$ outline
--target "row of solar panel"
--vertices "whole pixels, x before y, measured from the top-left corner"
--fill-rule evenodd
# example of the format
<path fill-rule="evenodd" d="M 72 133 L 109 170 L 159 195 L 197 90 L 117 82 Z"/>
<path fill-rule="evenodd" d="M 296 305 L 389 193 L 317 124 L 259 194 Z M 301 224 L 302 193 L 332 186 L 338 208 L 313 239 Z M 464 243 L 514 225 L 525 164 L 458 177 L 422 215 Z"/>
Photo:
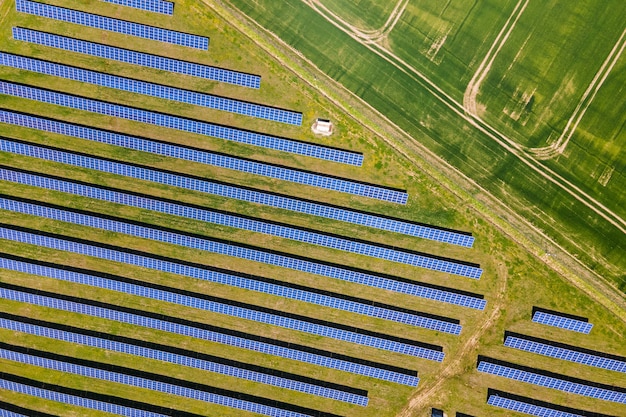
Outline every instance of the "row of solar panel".
<path fill-rule="evenodd" d="M 590 366 L 619 372 L 626 373 L 626 361 L 622 361 L 565 348 L 551 345 L 548 344 L 513 336 L 506 336 L 504 343 L 505 346 L 554 358 L 565 360 Z"/>
<path fill-rule="evenodd" d="M 308 352 L 292 347 L 287 348 L 274 344 L 236 336 L 223 332 L 213 331 L 174 322 L 163 319 L 157 319 L 127 312 L 80 303 L 4 288 L 0 288 L 0 297 L 11 300 L 40 306 L 53 308 L 121 322 L 191 337 L 226 345 L 245 349 L 320 366 L 411 386 L 417 386 L 419 379 L 415 376 L 405 374 L 394 371 L 362 364 L 357 362 L 334 358 Z"/>
<path fill-rule="evenodd" d="M 83 244 L 79 253 L 91 256 L 99 256 L 109 260 L 122 260 L 127 264 L 134 265 L 232 286 L 297 300 L 350 312 L 388 320 L 457 335 L 460 334 L 461 328 L 459 324 L 414 313 L 366 304 L 367 300 L 360 302 L 353 301 L 342 298 L 340 294 L 333 296 L 253 279 L 251 276 L 242 276 L 220 272 L 130 253 L 126 253 L 109 248 L 99 250 L 94 246 Z M 0 267 L 8 269 L 66 280 L 65 276 L 74 274 L 60 269 L 47 267 L 0 257 Z M 59 241 L 57 248 L 64 247 Z M 70 248 L 67 243 L 65 247 Z"/>
<path fill-rule="evenodd" d="M 442 352 L 426 348 L 413 344 L 393 340 L 386 335 L 378 333 L 374 334 L 365 334 L 357 329 L 347 330 L 334 323 L 328 322 L 321 324 L 303 317 L 296 319 L 280 311 L 268 309 L 264 310 L 252 305 L 243 306 L 231 305 L 227 300 L 219 299 L 208 299 L 122 282 L 90 275 L 67 273 L 55 278 L 143 297 L 176 304 L 276 326 L 307 333 L 366 346 L 442 362 L 444 356 Z"/>
<path fill-rule="evenodd" d="M 52 5 L 26 0 L 16 0 L 16 7 L 17 11 L 25 13 L 80 25 L 124 34 L 142 38 L 204 50 L 208 50 L 209 38 L 160 28 L 79 11 Z"/>
<path fill-rule="evenodd" d="M 208 151 L 137 137 L 112 132 L 30 115 L 0 109 L 0 122 L 79 138 L 147 152 L 260 175 L 278 174 L 275 178 L 285 179 L 284 173 L 295 170 L 271 166 L 266 164 L 214 153 Z M 423 238 L 466 247 L 472 247 L 474 239 L 472 236 L 452 231 L 408 223 L 401 220 L 391 219 L 370 214 L 360 213 L 345 209 L 294 199 L 286 198 L 287 204 L 283 204 L 278 207 L 363 225 Z M 257 199 L 253 201 L 268 204 L 275 196 L 265 194 L 263 200 Z M 306 175 L 319 175 L 306 173 Z"/>
<path fill-rule="evenodd" d="M 22 211 L 26 214 L 38 215 L 61 221 L 70 221 L 77 224 L 136 236 L 144 238 L 230 256 L 307 272 L 316 272 L 317 270 L 332 267 L 287 255 L 281 255 L 240 245 L 227 243 L 214 238 L 199 238 L 188 235 L 131 224 L 121 221 L 115 221 L 93 216 L 80 214 L 58 209 L 49 209 L 41 206 L 15 202 L 7 199 L 2 199 L 2 207 L 7 210 Z M 434 269 L 433 262 L 442 262 L 435 259 L 428 259 L 424 265 L 425 268 Z"/>
<path fill-rule="evenodd" d="M 20 179 L 22 183 L 36 186 L 45 182 L 47 186 L 59 191 L 120 204 L 131 206 L 234 228 L 266 234 L 283 238 L 372 257 L 435 270 L 439 267 L 448 268 L 444 272 L 451 270 L 457 264 L 450 261 L 438 260 L 438 264 L 434 267 L 430 262 L 432 258 L 426 256 L 385 247 L 371 243 L 362 242 L 325 233 L 299 229 L 295 227 L 259 220 L 213 210 L 203 209 L 147 197 L 132 195 L 126 193 L 108 190 L 101 188 L 32 176 L 20 175 L 16 172 L 11 174 L 5 171 L 1 171 L 4 177 L 9 177 Z"/>
<path fill-rule="evenodd" d="M 487 403 L 490 405 L 526 414 L 542 417 L 583 417 L 583 416 L 549 408 L 522 401 L 507 398 L 492 394 L 488 396 Z"/>
<path fill-rule="evenodd" d="M 75 67 L 2 52 L 0 56 L 0 65 L 39 73 L 91 84 L 150 96 L 228 112 L 298 126 L 302 125 L 302 117 L 301 113 L 248 102 L 157 84 Z"/>
<path fill-rule="evenodd" d="M 303 413 L 295 412 L 250 401 L 205 391 L 200 389 L 193 389 L 169 383 L 144 378 L 71 363 L 22 353 L 0 348 L 0 358 L 16 362 L 86 377 L 138 387 L 211 403 L 273 417 L 307 417 Z"/>
<path fill-rule="evenodd" d="M 13 32 L 14 39 L 88 55 L 161 70 L 186 75 L 252 88 L 260 89 L 261 76 L 243 73 L 231 70 L 169 58 L 101 44 L 24 28 L 14 27 Z"/>
<path fill-rule="evenodd" d="M 286 173 L 294 169 L 275 167 L 265 164 L 178 145 L 87 127 L 5 110 L 0 110 L 0 122 L 55 133 L 132 149 L 221 167 L 261 175 Z M 425 226 L 416 225 L 373 215 L 363 215 L 370 222 L 361 222 L 381 229 L 395 231 L 427 239 L 468 247 L 472 246 L 474 238 L 467 235 Z M 327 211 L 337 214 L 331 218 L 342 219 L 341 212 L 350 210 L 328 207 Z M 278 175 L 274 178 L 284 179 L 286 175 Z M 303 175 L 319 175 L 315 174 L 303 173 Z M 308 214 L 312 214 L 309 209 Z"/>
<path fill-rule="evenodd" d="M 343 192 L 351 192 L 356 186 L 358 194 L 365 194 L 370 189 L 377 187 L 335 177 L 298 170 L 206 151 L 154 141 L 146 140 L 100 130 L 92 129 L 8 111 L 0 110 L 0 121 L 10 124 L 35 128 L 40 130 L 75 136 L 91 140 L 129 148 L 183 159 L 242 172 L 269 177 L 306 185 Z"/>
<path fill-rule="evenodd" d="M 173 15 L 174 3 L 169 1 L 159 0 L 103 0 L 103 1 L 147 11 L 159 13 L 169 15 Z"/>
<path fill-rule="evenodd" d="M 360 166 L 363 159 L 363 155 L 348 151 L 262 134 L 180 117 L 105 102 L 4 81 L 0 81 L 0 93 L 23 98 L 125 119 L 154 125 L 246 144 L 281 151 L 337 162 Z M 344 188 L 340 191 L 402 204 L 406 204 L 407 196 L 406 192 L 377 186 L 345 181 Z M 318 178 L 312 185 L 316 186 L 320 182 Z"/>
<path fill-rule="evenodd" d="M 535 311 L 533 314 L 532 321 L 538 323 L 582 333 L 587 334 L 591 331 L 593 324 L 579 320 L 545 312 L 543 311 Z"/>
<path fill-rule="evenodd" d="M 168 417 L 165 415 L 128 407 L 112 403 L 95 400 L 76 395 L 67 394 L 47 389 L 44 389 L 8 380 L 0 377 L 0 388 L 6 390 L 20 393 L 34 397 L 40 398 L 62 403 L 128 417 Z M 8 411 L 3 414 L 0 411 L 0 416 L 5 417 L 25 416 L 21 414 Z"/>
<path fill-rule="evenodd" d="M 17 321 L 0 318 L 0 327 L 6 329 L 54 339 L 123 353 L 166 362 L 207 371 L 292 390 L 363 406 L 367 406 L 368 400 L 367 396 L 359 395 L 348 392 L 260 372 L 206 360 L 122 342 L 111 340 L 24 323 Z"/>
<path fill-rule="evenodd" d="M 599 387 L 573 382 L 566 380 L 506 366 L 481 360 L 478 365 L 478 371 L 532 384 L 539 386 L 546 387 L 566 392 L 598 399 L 626 404 L 626 392 L 621 392 Z"/>
<path fill-rule="evenodd" d="M 169 185 L 180 186 L 193 190 L 206 191 L 209 186 L 226 196 L 238 196 L 242 193 L 232 187 L 212 184 L 205 181 L 192 179 L 127 165 L 84 157 L 72 154 L 58 152 L 47 149 L 0 139 L 0 150 L 52 160 L 63 163 L 69 163 L 73 165 L 147 180 Z M 378 276 L 370 273 L 342 268 L 329 265 L 321 265 L 315 266 L 312 262 L 301 261 L 291 264 L 295 268 L 299 268 L 303 271 L 338 279 L 407 294 L 482 310 L 486 307 L 486 300 L 478 296 L 459 293 L 439 287 L 426 286 L 415 282 L 384 276 Z"/>

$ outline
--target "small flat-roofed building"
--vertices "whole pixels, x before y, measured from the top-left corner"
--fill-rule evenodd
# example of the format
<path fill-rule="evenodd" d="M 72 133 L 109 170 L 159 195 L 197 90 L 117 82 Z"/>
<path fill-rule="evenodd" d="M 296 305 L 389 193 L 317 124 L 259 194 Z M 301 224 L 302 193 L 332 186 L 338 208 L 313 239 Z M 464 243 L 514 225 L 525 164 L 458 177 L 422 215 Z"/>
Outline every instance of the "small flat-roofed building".
<path fill-rule="evenodd" d="M 312 131 L 316 134 L 320 135 L 327 136 L 331 135 L 333 132 L 333 125 L 331 121 L 327 119 L 323 119 L 319 118 L 318 117 L 312 126 Z"/>

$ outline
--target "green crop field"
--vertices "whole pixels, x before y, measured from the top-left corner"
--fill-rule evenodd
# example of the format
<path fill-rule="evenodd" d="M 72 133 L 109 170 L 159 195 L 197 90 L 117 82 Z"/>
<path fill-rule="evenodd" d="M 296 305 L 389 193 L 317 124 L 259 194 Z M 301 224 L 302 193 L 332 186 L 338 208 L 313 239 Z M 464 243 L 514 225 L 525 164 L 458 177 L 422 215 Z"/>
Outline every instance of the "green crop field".
<path fill-rule="evenodd" d="M 486 309 L 478 310 L 281 266 L 175 244 L 3 209 L 0 224 L 123 251 L 243 275 L 377 305 L 385 305 L 430 317 L 457 320 L 463 326 L 459 336 L 406 323 L 216 282 L 204 274 L 201 279 L 21 242 L 0 238 L 0 259 L 16 257 L 127 282 L 263 309 L 278 315 L 288 314 L 388 340 L 399 339 L 442 347 L 446 357 L 442 363 L 410 355 L 143 296 L 0 268 L 0 289 L 17 288 L 140 311 L 289 344 L 418 372 L 419 386 L 413 387 L 220 343 L 1 297 L 0 318 L 18 316 L 23 321 L 37 320 L 120 338 L 124 337 L 228 360 L 268 369 L 289 379 L 290 374 L 367 391 L 369 402 L 366 407 L 210 371 L 21 332 L 0 326 L 0 378 L 27 378 L 48 389 L 61 387 L 161 406 L 163 415 L 233 416 L 268 416 L 208 402 L 20 363 L 8 357 L 4 349 L 27 349 L 163 376 L 205 386 L 231 397 L 252 398 L 280 408 L 303 407 L 300 415 L 358 417 L 427 416 L 433 407 L 475 415 L 508 416 L 508 412 L 485 404 L 488 387 L 544 401 L 619 416 L 623 405 L 506 380 L 476 371 L 477 354 L 485 355 L 590 381 L 626 387 L 626 374 L 572 363 L 503 347 L 504 331 L 508 330 L 621 356 L 626 327 L 623 296 L 612 287 L 626 284 L 623 233 L 488 139 L 431 94 L 413 75 L 386 62 L 321 18 L 318 13 L 300 1 L 236 0 L 226 3 L 191 0 L 176 1 L 174 16 L 165 16 L 94 0 L 44 0 L 49 3 L 211 38 L 207 52 L 17 13 L 14 0 L 0 2 L 0 51 L 112 74 L 302 112 L 303 126 L 294 126 L 31 72 L 0 65 L 0 81 L 23 84 L 317 144 L 360 152 L 364 154 L 363 166 L 356 167 L 16 97 L 1 90 L 2 110 L 23 113 L 367 183 L 407 190 L 409 201 L 402 205 L 243 172 L 0 122 L 0 137 L 175 173 L 473 234 L 476 243 L 468 248 L 182 188 L 1 151 L 0 172 L 20 171 L 177 202 L 183 205 L 245 216 L 398 249 L 478 264 L 484 272 L 478 280 L 267 234 L 23 184 L 0 176 L 1 201 L 22 200 L 178 233 L 349 269 L 368 271 L 378 276 L 485 297 Z M 261 88 L 256 90 L 17 41 L 11 38 L 13 26 L 28 28 L 262 76 Z M 420 16 L 433 26 L 421 35 L 433 39 L 458 24 L 451 21 L 470 15 L 455 36 L 455 48 L 463 49 L 479 39 L 493 39 L 513 8 L 513 2 L 480 2 L 470 11 L 454 0 L 447 8 Z M 374 0 L 346 5 L 340 1 L 321 2 L 363 29 L 376 29 L 385 23 L 396 4 Z M 103 416 L 111 414 L 27 395 L 0 386 L 0 410 L 7 403 L 58 416 Z M 595 325 L 588 336 L 531 322 L 533 305 L 586 317 Z M 589 111 L 572 143 L 595 143 L 593 137 L 610 133 L 617 147 L 622 128 L 596 126 L 610 95 L 602 89 Z M 607 280 L 599 281 L 570 257 L 490 197 L 500 198 Z M 419 151 L 400 141 L 403 128 L 451 165 L 437 164 L 425 147 Z M 335 131 L 328 137 L 314 135 L 310 127 L 317 117 L 332 119 Z M 476 63 L 467 51 L 468 66 L 457 65 L 458 87 L 469 80 Z M 481 22 L 491 22 L 476 37 L 462 42 L 459 36 Z M 407 27 L 404 19 L 424 6 L 410 0 L 397 28 Z M 343 90 L 344 85 L 390 119 L 384 119 Z M 302 55 L 265 33 L 260 26 L 268 28 Z M 621 150 L 605 149 L 615 165 Z M 620 79 L 609 78 L 605 87 L 618 88 Z M 489 48 L 486 43 L 473 51 L 478 58 Z M 591 167 L 580 161 L 580 173 Z M 621 178 L 619 167 L 610 181 Z M 625 116 L 615 108 L 616 120 Z"/>

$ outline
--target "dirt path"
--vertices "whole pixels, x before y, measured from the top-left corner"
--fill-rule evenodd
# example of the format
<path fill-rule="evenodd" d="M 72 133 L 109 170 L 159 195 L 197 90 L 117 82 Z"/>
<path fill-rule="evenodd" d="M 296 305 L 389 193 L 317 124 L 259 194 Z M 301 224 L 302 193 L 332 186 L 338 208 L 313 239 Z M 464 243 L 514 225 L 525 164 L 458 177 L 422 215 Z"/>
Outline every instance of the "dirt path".
<path fill-rule="evenodd" d="M 304 0 L 302 1 L 314 8 L 321 14 L 326 14 L 332 17 L 335 21 L 340 22 L 356 36 L 366 43 L 378 43 L 388 36 L 388 35 L 398 22 L 409 2 L 409 0 L 399 0 L 392 11 L 384 25 L 381 28 L 372 30 L 364 30 L 356 26 L 351 24 L 329 9 L 319 0 Z"/>
<path fill-rule="evenodd" d="M 477 348 L 481 337 L 490 329 L 495 325 L 496 321 L 500 318 L 502 310 L 505 305 L 505 296 L 508 278 L 508 272 L 504 263 L 499 263 L 497 267 L 498 290 L 494 298 L 490 300 L 492 310 L 489 316 L 476 331 L 463 345 L 455 355 L 454 359 L 445 367 L 431 383 L 428 389 L 419 391 L 416 395 L 409 399 L 407 406 L 396 417 L 411 417 L 415 411 L 426 405 L 429 399 L 438 393 L 444 383 L 448 379 L 464 372 L 463 365 L 467 359 Z"/>
<path fill-rule="evenodd" d="M 548 146 L 540 148 L 533 148 L 529 150 L 539 159 L 549 159 L 557 156 L 563 153 L 584 115 L 594 99 L 597 93 L 608 77 L 626 47 L 626 30 L 625 28 L 620 37 L 614 46 L 591 82 L 568 121 L 566 126 L 558 139 L 552 144 Z"/>
<path fill-rule="evenodd" d="M 500 51 L 508 39 L 510 35 L 527 6 L 530 0 L 519 0 L 512 13 L 501 30 L 472 78 L 469 82 L 463 97 L 463 106 L 471 115 L 478 116 L 476 97 L 484 80 L 489 72 L 494 61 Z"/>
<path fill-rule="evenodd" d="M 445 105 L 471 125 L 497 143 L 520 160 L 524 164 L 550 182 L 557 186 L 593 211 L 598 215 L 624 233 L 626 233 L 626 221 L 573 183 L 535 159 L 517 142 L 508 137 L 494 128 L 477 115 L 467 114 L 463 106 L 423 74 L 389 50 L 379 45 L 366 42 L 350 29 L 351 25 L 335 15 L 328 15 L 317 7 L 315 0 L 301 0 L 335 26 L 404 73 L 411 76 Z"/>

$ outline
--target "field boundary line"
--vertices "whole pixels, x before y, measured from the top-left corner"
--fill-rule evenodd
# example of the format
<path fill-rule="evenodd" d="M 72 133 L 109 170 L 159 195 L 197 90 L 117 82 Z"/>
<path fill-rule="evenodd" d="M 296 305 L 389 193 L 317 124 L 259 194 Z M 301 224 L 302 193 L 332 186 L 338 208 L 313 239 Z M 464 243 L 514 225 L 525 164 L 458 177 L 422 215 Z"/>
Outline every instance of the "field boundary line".
<path fill-rule="evenodd" d="M 537 159 L 551 159 L 563 153 L 578 126 L 594 99 L 596 95 L 608 77 L 626 47 L 626 30 L 625 28 L 620 37 L 614 46 L 591 82 L 568 121 L 563 131 L 558 139 L 552 144 L 548 146 L 539 148 L 531 148 L 530 151 L 534 154 Z"/>
<path fill-rule="evenodd" d="M 554 184 L 589 208 L 605 220 L 626 234 L 626 221 L 577 186 L 534 158 L 518 143 L 497 130 L 478 116 L 467 114 L 463 106 L 423 74 L 391 52 L 377 44 L 370 44 L 364 41 L 356 35 L 348 31 L 343 27 L 345 23 L 335 22 L 315 7 L 314 0 L 301 0 L 329 22 L 365 47 L 391 64 L 401 71 L 410 76 L 446 106 L 478 130 L 497 143 L 533 170 L 550 182 Z"/>
<path fill-rule="evenodd" d="M 526 0 L 522 7 L 520 8 L 524 0 L 519 0 L 511 14 L 507 20 L 482 61 L 468 85 L 463 96 L 463 107 L 472 115 L 477 116 L 477 105 L 476 98 L 483 82 L 489 72 L 494 61 L 506 42 L 526 8 L 530 0 Z"/>
<path fill-rule="evenodd" d="M 369 104 L 339 83 L 332 79 L 299 52 L 287 44 L 283 40 L 232 5 L 225 6 L 224 1 L 201 0 L 203 3 L 228 20 L 238 30 L 258 46 L 277 60 L 309 86 L 343 110 L 350 117 L 365 128 L 381 138 L 401 155 L 453 194 L 462 201 L 472 201 L 471 208 L 486 218 L 497 228 L 558 274 L 602 305 L 626 324 L 626 299 L 600 275 L 570 253 L 528 220 L 496 198 L 488 191 L 427 148 L 418 142 Z M 345 101 L 345 97 L 337 96 L 341 92 L 359 103 L 368 111 L 392 128 L 398 140 L 392 140 L 389 133 L 381 128 L 382 124 L 373 122 L 358 109 Z M 318 82 L 318 77 L 323 77 L 334 89 L 324 89 Z M 553 256 L 554 252 L 562 254 L 566 258 L 562 261 Z M 518 230 L 526 230 L 524 234 Z"/>

